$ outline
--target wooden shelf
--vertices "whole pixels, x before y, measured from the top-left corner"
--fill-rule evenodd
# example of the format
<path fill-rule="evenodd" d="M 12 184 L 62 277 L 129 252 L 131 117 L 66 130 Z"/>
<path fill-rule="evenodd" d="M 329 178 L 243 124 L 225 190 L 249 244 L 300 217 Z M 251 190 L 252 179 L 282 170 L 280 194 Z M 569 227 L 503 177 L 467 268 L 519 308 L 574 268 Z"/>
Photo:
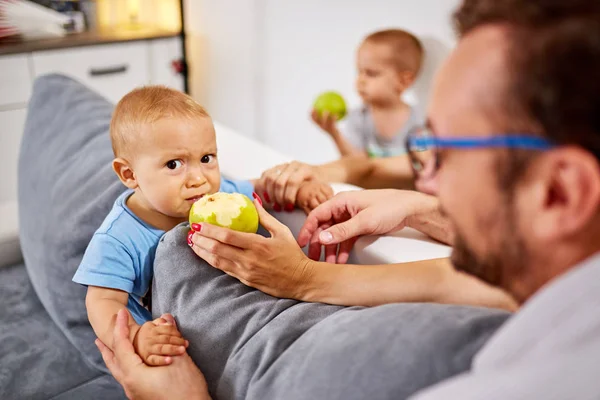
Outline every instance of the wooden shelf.
<path fill-rule="evenodd" d="M 59 49 L 93 45 L 135 41 L 155 39 L 172 37 L 180 35 L 180 32 L 151 28 L 143 28 L 134 30 L 119 30 L 91 31 L 80 33 L 68 34 L 64 37 L 58 38 L 30 40 L 24 40 L 19 37 L 12 37 L 0 39 L 0 55 L 16 54 L 29 52 Z"/>

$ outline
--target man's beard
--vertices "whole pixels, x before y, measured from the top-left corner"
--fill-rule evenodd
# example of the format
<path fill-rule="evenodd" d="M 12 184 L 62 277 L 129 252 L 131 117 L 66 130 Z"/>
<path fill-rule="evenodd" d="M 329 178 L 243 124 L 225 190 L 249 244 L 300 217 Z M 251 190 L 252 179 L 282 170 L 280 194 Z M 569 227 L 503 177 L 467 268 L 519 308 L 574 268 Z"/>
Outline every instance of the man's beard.
<path fill-rule="evenodd" d="M 513 279 L 518 275 L 519 271 L 527 262 L 527 253 L 521 236 L 516 225 L 516 216 L 511 202 L 505 199 L 502 209 L 497 212 L 480 227 L 480 232 L 491 240 L 493 236 L 496 240 L 488 242 L 486 253 L 480 255 L 474 252 L 462 233 L 455 228 L 453 249 L 451 257 L 451 261 L 456 269 L 474 276 L 494 286 L 509 289 L 508 279 Z"/>

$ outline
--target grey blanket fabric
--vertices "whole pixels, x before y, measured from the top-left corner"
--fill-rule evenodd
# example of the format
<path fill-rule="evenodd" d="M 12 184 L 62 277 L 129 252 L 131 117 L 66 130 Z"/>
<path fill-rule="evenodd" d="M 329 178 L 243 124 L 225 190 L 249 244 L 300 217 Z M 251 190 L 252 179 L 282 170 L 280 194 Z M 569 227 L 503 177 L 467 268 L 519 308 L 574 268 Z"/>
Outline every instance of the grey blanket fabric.
<path fill-rule="evenodd" d="M 184 336 L 191 342 L 189 353 L 206 376 L 211 394 L 218 399 L 402 399 L 425 387 L 468 369 L 473 356 L 489 337 L 508 317 L 507 313 L 488 309 L 430 304 L 395 304 L 370 308 L 332 306 L 318 303 L 307 303 L 275 298 L 245 286 L 236 280 L 213 268 L 195 255 L 186 243 L 187 227 L 180 225 L 164 236 L 157 250 L 153 288 L 153 316 L 168 312 L 174 315 Z"/>
<path fill-rule="evenodd" d="M 125 396 L 120 386 L 111 376 L 103 374 L 88 363 L 54 323 L 39 301 L 30 282 L 24 265 L 16 265 L 0 269 L 0 400 L 46 400 L 67 392 L 59 399 L 124 399 Z"/>

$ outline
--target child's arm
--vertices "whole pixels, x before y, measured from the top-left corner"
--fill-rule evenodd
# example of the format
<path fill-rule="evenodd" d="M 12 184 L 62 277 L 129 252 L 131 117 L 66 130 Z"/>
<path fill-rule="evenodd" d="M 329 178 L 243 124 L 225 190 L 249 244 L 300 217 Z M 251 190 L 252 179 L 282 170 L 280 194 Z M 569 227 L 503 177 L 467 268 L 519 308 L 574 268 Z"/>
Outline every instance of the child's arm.
<path fill-rule="evenodd" d="M 333 190 L 330 185 L 324 182 L 316 180 L 310 180 L 302 183 L 298 191 L 296 199 L 296 206 L 302 209 L 307 214 L 321 204 L 333 197 Z"/>
<path fill-rule="evenodd" d="M 330 135 L 334 141 L 342 157 L 352 155 L 367 155 L 365 151 L 354 146 L 346 139 L 338 129 L 336 125 L 336 120 L 334 116 L 325 112 L 321 115 L 314 109 L 311 114 L 312 119 L 319 127 Z"/>
<path fill-rule="evenodd" d="M 136 323 L 129 312 L 129 325 L 130 339 L 136 351 L 142 358 L 146 364 L 155 366 L 171 364 L 170 356 L 183 355 L 187 342 L 175 326 L 162 324 L 160 319 L 147 322 L 141 326 Z M 112 335 L 116 320 L 116 316 L 119 310 L 126 308 L 129 294 L 120 290 L 89 286 L 86 297 L 86 306 L 89 320 L 98 338 L 112 350 L 113 339 Z"/>

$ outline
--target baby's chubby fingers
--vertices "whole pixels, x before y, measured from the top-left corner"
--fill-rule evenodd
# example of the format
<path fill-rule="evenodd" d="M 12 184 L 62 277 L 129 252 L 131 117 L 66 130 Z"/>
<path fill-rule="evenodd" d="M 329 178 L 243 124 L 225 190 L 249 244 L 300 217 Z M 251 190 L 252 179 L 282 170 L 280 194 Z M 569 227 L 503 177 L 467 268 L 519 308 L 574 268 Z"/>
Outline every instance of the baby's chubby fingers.
<path fill-rule="evenodd" d="M 177 324 L 174 318 L 171 314 L 167 313 L 166 313 L 162 315 L 161 316 L 159 319 L 166 321 L 166 324 L 175 326 L 176 328 Z M 192 233 L 194 232 L 192 231 L 191 231 Z"/>
<path fill-rule="evenodd" d="M 186 348 L 189 346 L 189 342 L 183 338 L 166 335 L 157 335 L 159 336 L 154 336 L 150 342 L 152 347 L 157 344 L 161 345 L 165 345 L 182 346 Z"/>
<path fill-rule="evenodd" d="M 311 211 L 320 205 L 323 201 L 316 196 L 314 197 L 312 197 L 309 201 L 309 208 Z"/>
<path fill-rule="evenodd" d="M 150 354 L 156 355 L 169 356 L 175 356 L 184 354 L 187 346 L 181 345 L 177 345 L 157 343 L 152 345 L 149 350 Z"/>
<path fill-rule="evenodd" d="M 330 199 L 334 196 L 334 192 L 332 187 L 328 184 L 326 184 L 321 186 L 321 191 L 320 189 L 319 195 L 323 197 L 324 199 L 323 201 L 329 200 Z"/>
<path fill-rule="evenodd" d="M 154 335 L 158 336 L 159 335 L 168 335 L 170 336 L 182 338 L 182 335 L 176 327 L 172 325 L 162 325 L 155 327 L 153 330 Z"/>
<path fill-rule="evenodd" d="M 320 118 L 318 112 L 314 109 L 312 109 L 310 114 L 311 118 L 315 123 L 320 124 Z"/>

